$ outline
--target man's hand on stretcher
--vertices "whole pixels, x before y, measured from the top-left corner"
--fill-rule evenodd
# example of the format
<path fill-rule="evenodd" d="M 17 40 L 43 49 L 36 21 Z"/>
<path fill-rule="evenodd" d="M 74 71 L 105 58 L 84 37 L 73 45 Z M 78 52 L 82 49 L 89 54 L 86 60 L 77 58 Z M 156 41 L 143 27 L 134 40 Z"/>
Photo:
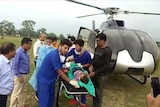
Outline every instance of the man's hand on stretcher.
<path fill-rule="evenodd" d="M 69 81 L 69 85 L 70 84 L 76 88 L 80 88 L 80 87 L 77 82 L 77 81 L 73 79 Z M 62 68 L 62 69 L 64 73 L 68 73 L 69 68 Z"/>
<path fill-rule="evenodd" d="M 69 85 L 70 84 L 76 88 L 80 88 L 80 87 L 76 80 L 73 79 L 69 81 Z M 68 73 L 68 69 L 66 69 L 62 70 L 66 73 Z"/>
<path fill-rule="evenodd" d="M 70 80 L 66 75 L 62 69 L 58 69 L 60 70 L 57 70 L 57 72 L 61 77 L 63 79 L 70 84 L 76 88 L 79 88 L 80 87 L 77 82 L 76 80 Z"/>
<path fill-rule="evenodd" d="M 89 67 L 89 71 L 90 73 L 89 74 L 91 78 L 95 76 L 94 67 L 92 65 Z"/>
<path fill-rule="evenodd" d="M 69 68 L 62 68 L 62 69 L 64 73 L 68 73 Z"/>
<path fill-rule="evenodd" d="M 69 84 L 70 84 L 76 88 L 80 88 L 80 87 L 76 80 L 72 79 L 73 80 L 70 80 Z"/>

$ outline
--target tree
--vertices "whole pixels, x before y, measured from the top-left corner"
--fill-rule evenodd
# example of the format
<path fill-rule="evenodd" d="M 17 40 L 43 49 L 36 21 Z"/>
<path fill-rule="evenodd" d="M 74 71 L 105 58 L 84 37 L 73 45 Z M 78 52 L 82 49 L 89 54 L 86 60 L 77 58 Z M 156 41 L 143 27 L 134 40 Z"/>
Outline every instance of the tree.
<path fill-rule="evenodd" d="M 1 37 L 3 40 L 3 25 L 1 21 L 0 24 L 0 33 L 2 37 Z"/>
<path fill-rule="evenodd" d="M 40 33 L 44 34 L 48 34 L 46 33 L 47 29 L 43 28 L 40 29 L 37 30 L 37 31 L 40 35 Z"/>
<path fill-rule="evenodd" d="M 37 23 L 32 20 L 26 20 L 22 22 L 21 25 L 25 28 L 23 29 L 27 32 L 27 36 L 30 37 L 30 35 L 34 30 L 33 26 Z"/>
<path fill-rule="evenodd" d="M 19 32 L 20 36 L 24 37 L 28 36 L 28 33 L 25 28 L 21 28 L 20 30 L 19 28 Z"/>
<path fill-rule="evenodd" d="M 0 32 L 2 36 L 2 39 L 4 35 L 15 35 L 15 27 L 13 23 L 6 20 L 2 20 L 4 21 L 0 22 Z"/>
<path fill-rule="evenodd" d="M 48 33 L 48 36 L 52 36 L 58 38 L 56 34 L 52 33 Z"/>
<path fill-rule="evenodd" d="M 16 32 L 15 27 L 12 22 L 8 22 L 6 25 L 6 28 L 4 28 L 8 31 L 7 32 L 6 31 L 7 35 L 15 35 Z"/>
<path fill-rule="evenodd" d="M 65 38 L 62 33 L 61 35 L 60 33 L 59 38 L 60 40 L 65 39 Z"/>
<path fill-rule="evenodd" d="M 4 21 L 0 22 L 0 31 L 3 39 L 4 34 L 5 36 L 6 34 L 6 26 L 8 22 L 7 20 L 2 20 Z"/>

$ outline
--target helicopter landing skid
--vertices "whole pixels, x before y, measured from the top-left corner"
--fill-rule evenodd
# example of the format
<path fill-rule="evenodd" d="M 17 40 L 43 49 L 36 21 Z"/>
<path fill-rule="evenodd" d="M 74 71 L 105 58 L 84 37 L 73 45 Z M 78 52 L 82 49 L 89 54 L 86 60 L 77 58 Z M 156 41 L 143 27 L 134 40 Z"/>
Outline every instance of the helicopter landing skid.
<path fill-rule="evenodd" d="M 132 78 L 141 84 L 145 84 L 147 81 L 147 76 L 140 76 L 132 75 L 128 74 L 128 76 Z"/>

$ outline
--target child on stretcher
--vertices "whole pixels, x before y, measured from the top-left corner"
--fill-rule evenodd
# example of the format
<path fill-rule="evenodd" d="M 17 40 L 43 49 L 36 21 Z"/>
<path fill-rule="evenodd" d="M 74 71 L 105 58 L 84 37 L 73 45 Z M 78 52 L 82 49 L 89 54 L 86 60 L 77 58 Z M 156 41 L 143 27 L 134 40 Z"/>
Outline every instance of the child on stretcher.
<path fill-rule="evenodd" d="M 66 70 L 64 70 L 67 74 L 68 72 L 73 73 L 71 74 L 75 77 L 73 77 L 76 81 L 80 81 L 86 84 L 89 82 L 89 76 L 87 71 L 83 71 L 85 70 L 79 65 L 81 64 L 77 63 L 71 62 L 73 63 L 68 62 L 65 64 L 71 64 L 69 65 L 65 65 L 64 69 Z"/>
<path fill-rule="evenodd" d="M 78 83 L 80 87 L 85 87 L 86 89 L 90 95 L 95 96 L 95 90 L 92 82 L 89 76 L 87 71 L 82 68 L 79 64 L 73 62 L 71 63 L 64 64 L 66 65 L 66 68 L 68 68 L 68 76 L 70 79 L 74 79 L 77 80 Z M 86 101 L 83 101 L 84 98 L 82 97 L 86 97 L 85 95 L 81 95 L 81 106 L 79 107 L 86 107 L 86 105 L 82 103 Z M 75 102 L 77 101 L 73 99 L 74 102 L 72 102 L 73 105 L 73 103 L 75 104 L 79 102 Z M 67 71 L 66 69 L 65 71 Z"/>
<path fill-rule="evenodd" d="M 80 81 L 86 84 L 88 83 L 89 79 L 88 74 L 84 72 L 79 68 L 73 70 L 74 79 L 78 81 Z"/>

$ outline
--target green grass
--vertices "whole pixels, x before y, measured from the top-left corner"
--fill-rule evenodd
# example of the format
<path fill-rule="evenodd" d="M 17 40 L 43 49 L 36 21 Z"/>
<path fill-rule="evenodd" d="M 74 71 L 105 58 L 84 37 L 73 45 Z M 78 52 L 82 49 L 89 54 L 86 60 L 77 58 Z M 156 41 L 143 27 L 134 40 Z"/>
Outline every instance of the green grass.
<path fill-rule="evenodd" d="M 105 84 L 104 95 L 103 103 L 103 107 L 146 107 L 145 100 L 147 94 L 150 93 L 150 82 L 149 79 L 145 85 L 142 85 L 137 82 L 131 78 L 126 75 L 122 74 L 111 74 Z M 27 84 L 27 95 L 23 97 L 26 97 L 26 107 L 38 107 L 37 102 L 34 97 L 35 94 L 33 90 L 29 84 Z M 3 42 L 8 41 L 12 42 L 16 44 L 17 48 L 20 46 L 20 42 L 22 38 L 16 37 L 4 37 L 4 39 L 0 39 L 0 46 Z M 62 107 L 75 107 L 73 106 L 69 106 L 67 102 L 68 102 L 69 99 L 65 98 L 63 94 L 62 94 L 60 98 L 62 105 Z M 33 57 L 32 52 L 32 48 L 29 52 L 31 60 L 31 65 L 29 77 L 32 75 L 34 68 Z M 160 68 L 159 63 L 160 65 L 160 60 L 159 60 L 157 68 L 153 75 L 158 76 L 160 76 L 160 73 L 158 72 Z M 87 106 L 90 107 L 92 102 L 91 98 L 89 99 L 87 99 Z M 33 39 L 33 44 L 34 42 L 37 39 Z M 9 104 L 9 98 L 8 100 L 8 106 Z"/>

